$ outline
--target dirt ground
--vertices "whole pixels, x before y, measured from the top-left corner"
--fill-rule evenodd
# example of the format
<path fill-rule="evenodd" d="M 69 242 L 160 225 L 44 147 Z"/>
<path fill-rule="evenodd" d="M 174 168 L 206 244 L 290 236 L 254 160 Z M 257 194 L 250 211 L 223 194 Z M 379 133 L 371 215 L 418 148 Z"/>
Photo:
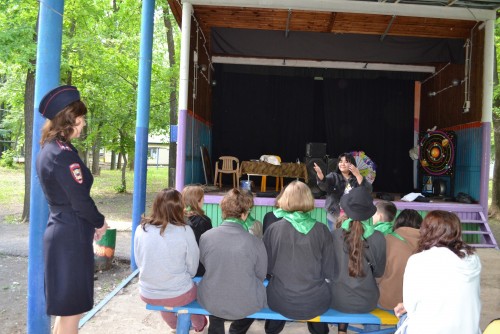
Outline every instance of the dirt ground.
<path fill-rule="evenodd" d="M 29 228 L 28 224 L 18 224 L 6 222 L 4 218 L 6 214 L 10 214 L 9 210 L 0 211 L 0 325 L 0 333 L 11 334 L 26 333 L 28 242 Z M 165 325 L 161 320 L 158 313 L 145 310 L 144 304 L 139 299 L 137 291 L 137 278 L 135 278 L 100 311 L 83 326 L 81 333 L 95 333 L 104 331 L 108 334 L 119 333 L 150 333 L 165 332 Z M 481 283 L 482 307 L 481 327 L 483 330 L 492 319 L 500 317 L 500 251 L 492 249 L 478 249 L 483 266 Z M 95 300 L 96 304 L 105 297 L 130 274 L 128 259 L 130 252 L 130 240 L 131 234 L 129 224 L 125 223 L 111 223 L 118 230 L 115 260 L 111 270 L 96 273 L 95 292 Z M 307 333 L 306 327 L 299 324 L 287 325 L 285 332 L 298 334 Z M 249 334 L 263 333 L 263 322 L 256 322 L 250 329 Z M 500 224 L 492 222 L 491 226 L 497 239 L 500 240 Z"/>

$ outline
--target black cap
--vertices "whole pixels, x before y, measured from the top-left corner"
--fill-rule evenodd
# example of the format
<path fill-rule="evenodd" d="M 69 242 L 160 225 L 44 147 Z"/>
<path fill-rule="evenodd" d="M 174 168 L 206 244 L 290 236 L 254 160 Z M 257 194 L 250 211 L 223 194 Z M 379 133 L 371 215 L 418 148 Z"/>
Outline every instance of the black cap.
<path fill-rule="evenodd" d="M 42 116 L 46 118 L 51 120 L 61 111 L 67 106 L 72 103 L 80 100 L 80 94 L 77 88 L 73 86 L 67 85 L 63 85 L 65 86 L 60 86 L 48 92 L 42 99 L 40 103 L 39 110 Z"/>
<path fill-rule="evenodd" d="M 345 194 L 341 197 L 340 204 L 341 208 L 344 210 L 348 217 L 354 220 L 361 221 L 366 220 L 373 216 L 376 213 L 377 209 L 373 203 L 373 199 L 371 195 L 365 187 L 362 186 L 351 189 L 349 193 Z"/>

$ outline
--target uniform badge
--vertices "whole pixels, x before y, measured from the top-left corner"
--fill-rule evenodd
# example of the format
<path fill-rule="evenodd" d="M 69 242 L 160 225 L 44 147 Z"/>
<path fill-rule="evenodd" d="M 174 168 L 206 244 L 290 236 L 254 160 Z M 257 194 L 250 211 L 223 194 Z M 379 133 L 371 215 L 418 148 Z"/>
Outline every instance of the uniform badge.
<path fill-rule="evenodd" d="M 80 165 L 77 163 L 75 163 L 69 166 L 72 176 L 77 183 L 81 184 L 83 183 L 83 176 L 82 174 Z"/>

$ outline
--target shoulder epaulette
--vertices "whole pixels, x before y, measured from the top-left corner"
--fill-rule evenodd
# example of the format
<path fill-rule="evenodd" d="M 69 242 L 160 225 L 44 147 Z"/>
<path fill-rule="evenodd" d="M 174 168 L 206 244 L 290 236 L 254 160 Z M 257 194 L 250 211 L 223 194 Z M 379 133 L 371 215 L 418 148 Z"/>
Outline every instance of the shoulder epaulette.
<path fill-rule="evenodd" d="M 71 147 L 68 144 L 58 140 L 56 140 L 56 142 L 60 149 L 63 150 L 72 151 Z"/>

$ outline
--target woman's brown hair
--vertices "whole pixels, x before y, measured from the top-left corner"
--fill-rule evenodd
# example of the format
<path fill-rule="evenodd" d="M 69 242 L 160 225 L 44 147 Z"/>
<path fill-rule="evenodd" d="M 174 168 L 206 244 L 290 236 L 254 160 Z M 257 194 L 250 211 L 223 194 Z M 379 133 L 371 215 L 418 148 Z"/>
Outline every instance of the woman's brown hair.
<path fill-rule="evenodd" d="M 253 197 L 250 193 L 246 193 L 235 188 L 229 190 L 223 198 L 220 204 L 223 219 L 232 218 L 241 218 L 242 214 L 248 213 L 253 206 Z"/>
<path fill-rule="evenodd" d="M 409 227 L 417 229 L 420 229 L 421 224 L 423 219 L 421 215 L 416 210 L 412 209 L 405 209 L 400 212 L 394 223 L 393 230 L 396 230 L 397 228 L 404 227 Z"/>
<path fill-rule="evenodd" d="M 348 263 L 349 277 L 361 277 L 366 276 L 363 269 L 363 265 L 365 242 L 363 237 L 364 229 L 360 221 L 354 221 L 354 220 L 350 222 L 349 230 L 343 230 L 344 244 L 347 249 L 349 259 Z M 347 219 L 347 216 L 344 217 Z"/>
<path fill-rule="evenodd" d="M 185 226 L 186 224 L 184 220 L 184 204 L 181 193 L 175 189 L 171 188 L 167 188 L 162 190 L 157 194 L 153 203 L 151 215 L 142 219 L 141 224 L 144 231 L 147 224 L 148 225 L 161 226 L 160 233 L 162 236 L 168 224 L 180 226 Z"/>
<path fill-rule="evenodd" d="M 456 214 L 450 212 L 439 210 L 435 210 L 428 213 L 422 222 L 420 229 L 420 238 L 416 253 L 435 247 L 445 247 L 449 249 L 460 258 L 464 258 L 466 254 L 470 255 L 474 253 L 475 249 L 463 242 L 461 235 L 461 224 L 460 220 Z"/>
<path fill-rule="evenodd" d="M 189 207 L 190 211 L 186 212 L 186 216 L 204 215 L 204 211 L 199 205 L 200 200 L 204 197 L 204 191 L 201 186 L 191 185 L 187 185 L 182 191 L 182 195 L 186 209 Z"/>
<path fill-rule="evenodd" d="M 86 115 L 87 109 L 85 105 L 82 101 L 78 100 L 68 105 L 51 120 L 46 121 L 42 129 L 42 134 L 40 144 L 42 146 L 46 143 L 55 139 L 65 142 L 69 142 L 72 134 L 76 125 L 76 120 L 78 117 Z"/>

